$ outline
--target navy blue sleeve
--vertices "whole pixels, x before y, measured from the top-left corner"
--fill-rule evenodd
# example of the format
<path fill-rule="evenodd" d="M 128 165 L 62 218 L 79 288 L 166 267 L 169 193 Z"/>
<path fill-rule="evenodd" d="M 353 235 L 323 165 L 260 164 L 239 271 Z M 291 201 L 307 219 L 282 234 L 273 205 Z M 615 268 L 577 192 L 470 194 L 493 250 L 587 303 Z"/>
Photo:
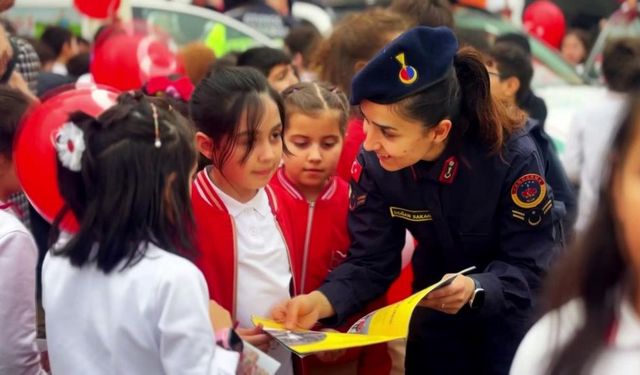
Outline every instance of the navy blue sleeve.
<path fill-rule="evenodd" d="M 405 240 L 405 229 L 391 219 L 388 207 L 368 170 L 362 151 L 358 156 L 354 165 L 356 172 L 350 183 L 350 208 L 348 224 L 352 242 L 347 259 L 329 274 L 327 280 L 319 289 L 330 301 L 337 315 L 329 319 L 323 320 L 323 324 L 332 325 L 341 323 L 344 319 L 363 308 L 368 302 L 384 293 L 401 271 L 401 253 Z"/>
<path fill-rule="evenodd" d="M 544 173 L 541 160 L 537 152 L 526 155 L 519 155 L 514 158 L 502 188 L 502 196 L 498 207 L 500 244 L 494 261 L 490 262 L 482 273 L 472 275 L 486 291 L 485 303 L 479 313 L 486 316 L 505 313 L 507 311 L 530 309 L 533 305 L 543 277 L 555 253 L 554 231 L 551 210 L 553 206 L 553 198 L 551 190 L 544 179 Z"/>

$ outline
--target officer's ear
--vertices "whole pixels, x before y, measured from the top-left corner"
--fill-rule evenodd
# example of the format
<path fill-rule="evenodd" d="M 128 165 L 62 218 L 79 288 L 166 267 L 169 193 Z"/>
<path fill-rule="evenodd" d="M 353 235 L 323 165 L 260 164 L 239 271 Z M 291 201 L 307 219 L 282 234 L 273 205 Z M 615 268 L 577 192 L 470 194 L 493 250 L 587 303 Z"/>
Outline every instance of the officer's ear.
<path fill-rule="evenodd" d="M 367 61 L 363 60 L 359 60 L 355 62 L 354 67 L 354 73 L 357 73 L 365 67 L 367 63 Z"/>
<path fill-rule="evenodd" d="M 448 119 L 442 120 L 435 126 L 430 129 L 431 134 L 435 143 L 442 143 L 446 141 L 449 135 L 450 131 L 452 127 L 452 122 Z"/>
<path fill-rule="evenodd" d="M 212 160 L 213 154 L 213 142 L 211 138 L 202 132 L 197 132 L 195 137 L 196 143 L 196 148 L 200 154 L 201 154 L 209 160 Z"/>

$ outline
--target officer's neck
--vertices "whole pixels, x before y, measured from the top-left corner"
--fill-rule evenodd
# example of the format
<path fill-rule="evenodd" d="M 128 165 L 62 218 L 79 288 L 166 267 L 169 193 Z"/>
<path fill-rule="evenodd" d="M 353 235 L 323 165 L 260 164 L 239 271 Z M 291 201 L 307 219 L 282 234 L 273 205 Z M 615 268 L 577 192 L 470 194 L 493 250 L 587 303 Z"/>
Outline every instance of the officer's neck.
<path fill-rule="evenodd" d="M 446 148 L 448 143 L 448 139 L 444 141 L 436 143 L 437 142 L 433 142 L 425 153 L 421 160 L 432 162 L 440 158 L 444 152 Z"/>

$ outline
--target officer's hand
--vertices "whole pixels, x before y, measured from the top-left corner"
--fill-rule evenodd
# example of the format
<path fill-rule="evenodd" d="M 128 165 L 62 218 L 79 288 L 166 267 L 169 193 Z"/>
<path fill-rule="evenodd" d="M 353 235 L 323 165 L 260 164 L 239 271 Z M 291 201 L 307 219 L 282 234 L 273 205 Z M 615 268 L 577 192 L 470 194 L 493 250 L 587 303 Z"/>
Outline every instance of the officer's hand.
<path fill-rule="evenodd" d="M 320 319 L 334 315 L 333 308 L 326 297 L 321 292 L 315 291 L 309 294 L 296 296 L 295 298 L 281 303 L 275 306 L 271 312 L 271 317 L 276 321 L 284 324 L 286 328 L 291 330 L 296 329 L 310 329 Z"/>
<path fill-rule="evenodd" d="M 269 345 L 272 339 L 270 335 L 264 332 L 262 325 L 257 326 L 252 328 L 241 328 L 239 327 L 235 329 L 236 333 L 245 341 L 265 352 L 269 349 Z"/>
<path fill-rule="evenodd" d="M 434 291 L 421 301 L 419 305 L 450 314 L 457 314 L 460 309 L 469 301 L 475 289 L 475 284 L 472 278 L 463 275 L 459 275 L 449 285 Z M 443 278 L 451 277 L 451 274 L 446 274 Z"/>

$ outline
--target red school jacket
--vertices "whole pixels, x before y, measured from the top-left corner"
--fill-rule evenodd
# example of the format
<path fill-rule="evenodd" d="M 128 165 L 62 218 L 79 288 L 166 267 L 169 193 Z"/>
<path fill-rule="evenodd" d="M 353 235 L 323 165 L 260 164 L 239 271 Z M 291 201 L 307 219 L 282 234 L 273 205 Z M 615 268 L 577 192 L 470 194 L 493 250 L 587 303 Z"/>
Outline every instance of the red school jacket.
<path fill-rule="evenodd" d="M 195 263 L 203 273 L 208 287 L 210 297 L 230 312 L 232 319 L 236 319 L 237 255 L 236 240 L 237 230 L 233 218 L 228 212 L 226 207 L 215 191 L 205 169 L 197 173 L 196 178 L 192 186 L 192 205 L 196 227 L 195 231 L 196 243 L 199 253 Z M 290 251 L 293 247 L 290 224 L 286 212 L 282 209 L 278 196 L 271 187 L 265 187 L 277 226 L 283 237 L 288 252 L 291 272 L 293 276 L 292 285 L 292 296 L 299 293 L 299 280 L 295 276 L 301 274 L 298 270 L 301 259 L 297 259 L 297 254 Z"/>
<path fill-rule="evenodd" d="M 293 236 L 292 252 L 298 258 L 302 258 L 300 284 L 301 293 L 309 293 L 317 289 L 324 281 L 327 275 L 346 258 L 351 241 L 347 226 L 349 191 L 348 183 L 334 175 L 315 202 L 311 203 L 298 191 L 284 173 L 284 168 L 280 167 L 269 184 L 276 191 L 286 195 L 281 201 L 291 220 Z M 386 343 L 349 350 L 348 353 L 331 364 L 338 364 L 358 360 L 358 374 L 379 375 L 388 375 L 392 366 Z M 369 305 L 337 330 L 344 332 L 361 316 L 385 305 L 385 299 L 382 297 Z M 305 372 L 312 368 L 321 368 L 326 365 L 311 356 L 303 360 Z"/>

